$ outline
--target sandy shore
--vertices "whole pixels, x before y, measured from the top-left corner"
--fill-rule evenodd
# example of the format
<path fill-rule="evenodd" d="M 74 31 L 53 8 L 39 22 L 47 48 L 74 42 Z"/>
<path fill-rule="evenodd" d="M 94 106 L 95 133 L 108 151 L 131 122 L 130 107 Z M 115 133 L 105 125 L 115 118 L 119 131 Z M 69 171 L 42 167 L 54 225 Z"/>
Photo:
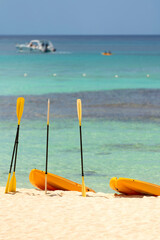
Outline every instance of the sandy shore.
<path fill-rule="evenodd" d="M 87 197 L 83 198 L 79 192 L 67 192 L 61 191 L 49 192 L 46 196 L 43 191 L 32 189 L 17 189 L 16 194 L 4 194 L 4 188 L 0 188 L 0 239 L 5 240 L 9 239 L 16 240 L 28 239 L 41 240 L 56 239 L 75 240 L 109 239 L 117 240 L 121 239 L 125 240 L 136 239 L 145 239 L 149 240 L 154 239 L 160 239 L 160 197 L 136 197 L 114 196 L 114 194 L 94 193 L 87 193 Z"/>

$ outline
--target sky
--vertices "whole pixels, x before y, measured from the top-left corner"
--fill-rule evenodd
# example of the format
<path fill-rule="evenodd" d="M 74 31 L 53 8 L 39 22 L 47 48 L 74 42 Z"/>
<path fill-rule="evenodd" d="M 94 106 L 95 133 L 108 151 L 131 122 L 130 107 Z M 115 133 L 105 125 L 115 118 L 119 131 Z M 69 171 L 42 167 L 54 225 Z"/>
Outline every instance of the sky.
<path fill-rule="evenodd" d="M 160 34 L 160 0 L 0 0 L 0 35 L 50 35 L 95 35 L 101 34 L 105 35 L 148 34 Z"/>

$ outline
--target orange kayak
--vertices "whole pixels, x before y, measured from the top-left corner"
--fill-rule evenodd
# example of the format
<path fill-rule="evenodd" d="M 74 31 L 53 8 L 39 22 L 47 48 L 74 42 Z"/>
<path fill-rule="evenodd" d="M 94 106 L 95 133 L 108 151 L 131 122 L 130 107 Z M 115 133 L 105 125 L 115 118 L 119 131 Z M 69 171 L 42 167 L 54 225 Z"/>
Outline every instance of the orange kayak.
<path fill-rule="evenodd" d="M 72 181 L 51 173 L 48 173 L 47 176 L 47 189 L 50 190 L 54 191 L 55 190 L 74 191 L 82 192 L 82 185 Z M 45 188 L 45 172 L 40 170 L 34 169 L 32 169 L 29 176 L 30 183 L 35 187 L 39 189 L 44 190 Z M 93 189 L 86 187 L 86 192 L 95 192 Z"/>
<path fill-rule="evenodd" d="M 104 55 L 108 56 L 112 55 L 112 53 L 104 52 L 101 54 Z"/>
<path fill-rule="evenodd" d="M 118 192 L 123 193 L 129 195 L 145 195 L 160 196 L 160 186 L 155 184 L 150 183 L 138 180 L 126 178 L 122 178 L 116 179 L 118 178 L 114 177 L 110 180 L 110 187 L 114 190 Z"/>

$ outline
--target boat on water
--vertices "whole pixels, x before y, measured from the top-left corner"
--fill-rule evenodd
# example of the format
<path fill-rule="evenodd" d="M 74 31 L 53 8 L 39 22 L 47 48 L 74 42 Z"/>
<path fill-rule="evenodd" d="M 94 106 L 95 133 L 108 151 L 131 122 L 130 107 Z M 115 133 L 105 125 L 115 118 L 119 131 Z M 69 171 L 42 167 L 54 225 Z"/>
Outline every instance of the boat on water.
<path fill-rule="evenodd" d="M 102 55 L 109 56 L 113 54 L 110 52 L 102 52 Z"/>
<path fill-rule="evenodd" d="M 32 40 L 28 43 L 22 44 L 17 44 L 16 47 L 17 48 L 20 50 L 27 50 L 34 51 L 45 52 L 43 53 L 48 52 L 55 52 L 56 50 L 51 42 L 46 40 Z"/>
<path fill-rule="evenodd" d="M 47 176 L 47 189 L 50 190 L 54 191 L 55 190 L 74 191 L 82 192 L 82 185 L 78 183 L 74 182 L 70 180 L 54 174 L 50 173 L 48 173 Z M 45 172 L 37 169 L 32 169 L 29 176 L 30 183 L 35 187 L 39 189 L 44 190 L 45 188 Z M 93 189 L 86 187 L 86 192 L 95 192 Z"/>

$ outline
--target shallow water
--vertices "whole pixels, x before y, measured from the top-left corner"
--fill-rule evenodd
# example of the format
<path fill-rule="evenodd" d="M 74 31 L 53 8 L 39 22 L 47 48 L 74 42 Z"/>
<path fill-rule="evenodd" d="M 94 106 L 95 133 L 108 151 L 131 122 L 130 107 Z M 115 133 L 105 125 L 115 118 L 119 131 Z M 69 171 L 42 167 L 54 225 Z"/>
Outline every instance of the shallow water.
<path fill-rule="evenodd" d="M 158 105 L 158 101 L 155 101 L 156 95 L 160 94 L 160 90 L 122 90 L 117 91 L 110 91 L 98 92 L 74 94 L 54 94 L 38 96 L 26 96 L 26 102 L 24 108 L 24 112 L 21 123 L 18 157 L 16 173 L 17 179 L 17 186 L 22 187 L 32 187 L 28 179 L 29 173 L 32 168 L 45 169 L 46 126 L 46 105 L 48 96 L 51 100 L 50 117 L 49 157 L 49 164 L 48 171 L 72 180 L 77 182 L 81 182 L 81 171 L 79 141 L 79 125 L 76 110 L 76 96 L 82 98 L 83 110 L 82 126 L 85 180 L 86 184 L 97 191 L 112 192 L 109 187 L 109 179 L 114 176 L 135 178 L 159 184 L 159 163 L 160 147 L 159 128 L 160 122 Z M 5 117 L 0 118 L 1 138 L 0 150 L 1 156 L 0 166 L 1 172 L 0 180 L 3 186 L 7 179 L 7 174 L 9 167 L 16 130 L 16 124 L 17 120 L 15 111 L 16 97 L 1 97 L 1 108 L 5 106 L 7 110 L 12 108 L 12 112 L 5 112 Z M 132 96 L 128 102 L 128 95 Z M 94 94 L 95 100 L 91 100 Z M 119 96 L 122 94 L 123 98 Z"/>
<path fill-rule="evenodd" d="M 160 60 L 160 36 L 74 36 L 20 36 L 4 37 L 0 36 L 0 95 L 34 94 L 38 95 L 52 93 L 90 91 L 120 89 L 151 88 L 160 88 L 159 76 L 160 72 L 159 66 Z M 30 52 L 20 52 L 15 48 L 16 43 L 24 43 L 35 38 L 46 38 L 52 41 L 57 49 L 56 53 L 41 54 Z M 102 56 L 101 52 L 110 50 L 114 54 L 111 56 Z"/>

